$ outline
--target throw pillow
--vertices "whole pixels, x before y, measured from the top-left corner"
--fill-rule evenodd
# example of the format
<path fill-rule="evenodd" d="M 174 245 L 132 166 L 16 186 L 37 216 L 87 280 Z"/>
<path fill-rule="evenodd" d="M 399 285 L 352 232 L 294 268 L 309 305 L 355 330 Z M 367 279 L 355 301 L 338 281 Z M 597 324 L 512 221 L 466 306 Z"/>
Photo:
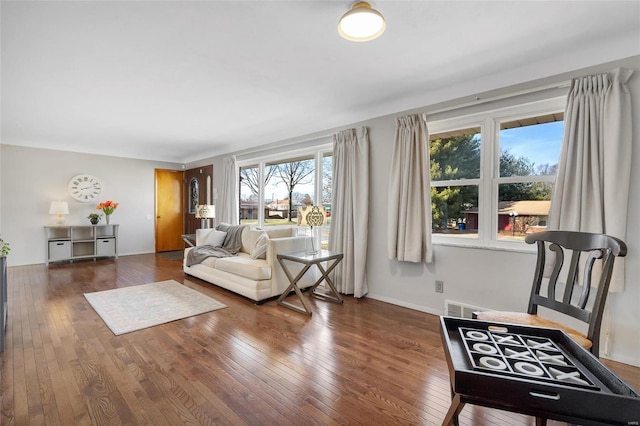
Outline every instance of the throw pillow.
<path fill-rule="evenodd" d="M 252 254 L 254 249 L 255 249 L 256 243 L 258 239 L 265 231 L 248 228 L 244 230 L 241 237 L 242 243 L 241 251 L 250 255 Z"/>
<path fill-rule="evenodd" d="M 220 247 L 222 246 L 224 241 L 227 234 L 227 232 L 220 231 L 216 230 L 212 230 L 207 236 L 205 240 L 205 245 L 210 245 L 214 247 Z"/>
<path fill-rule="evenodd" d="M 269 239 L 268 234 L 264 233 L 259 236 L 257 240 L 254 248 L 251 255 L 252 259 L 266 259 L 266 252 Z"/>

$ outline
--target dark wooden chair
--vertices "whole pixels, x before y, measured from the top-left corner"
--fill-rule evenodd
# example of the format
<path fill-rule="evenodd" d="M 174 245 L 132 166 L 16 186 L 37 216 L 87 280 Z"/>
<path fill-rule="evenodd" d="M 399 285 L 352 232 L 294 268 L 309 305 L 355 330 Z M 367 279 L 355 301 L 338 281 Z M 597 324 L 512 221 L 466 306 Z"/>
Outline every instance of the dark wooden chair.
<path fill-rule="evenodd" d="M 475 319 L 561 329 L 594 355 L 599 358 L 599 343 L 602 317 L 610 282 L 615 258 L 625 256 L 627 252 L 626 244 L 619 239 L 608 235 L 592 233 L 564 231 L 546 231 L 528 235 L 524 241 L 530 244 L 537 244 L 538 251 L 536 268 L 527 313 L 494 311 L 474 312 Z M 538 316 L 538 305 L 578 319 L 588 324 L 588 329 L 586 334 L 580 332 L 563 324 Z M 545 276 L 545 266 L 548 262 L 552 265 L 545 294 L 543 284 L 547 280 Z M 593 301 L 588 301 L 593 287 L 597 287 Z M 551 251 L 554 255 L 548 256 Z"/>

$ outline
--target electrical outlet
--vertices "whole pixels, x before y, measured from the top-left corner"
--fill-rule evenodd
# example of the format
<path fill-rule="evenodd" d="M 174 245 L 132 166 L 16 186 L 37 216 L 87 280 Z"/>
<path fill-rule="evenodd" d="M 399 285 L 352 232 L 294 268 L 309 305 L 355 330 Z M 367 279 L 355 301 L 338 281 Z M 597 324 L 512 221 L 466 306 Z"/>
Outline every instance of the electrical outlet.
<path fill-rule="evenodd" d="M 437 280 L 435 282 L 435 292 L 438 293 L 443 293 L 444 291 L 444 285 L 443 281 Z"/>

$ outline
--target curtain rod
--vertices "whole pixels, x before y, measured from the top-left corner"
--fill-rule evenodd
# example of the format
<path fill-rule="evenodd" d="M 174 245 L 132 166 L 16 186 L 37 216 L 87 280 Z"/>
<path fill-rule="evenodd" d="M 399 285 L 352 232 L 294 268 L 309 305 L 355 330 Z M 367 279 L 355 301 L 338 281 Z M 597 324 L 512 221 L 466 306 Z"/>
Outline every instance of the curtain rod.
<path fill-rule="evenodd" d="M 272 142 L 265 145 L 261 146 L 245 151 L 240 154 L 233 154 L 238 158 L 249 155 L 259 154 L 260 153 L 275 148 L 282 148 L 298 144 L 304 144 L 324 139 L 331 138 L 331 140 L 317 145 L 329 144 L 333 142 L 333 136 L 344 130 L 355 128 L 356 130 L 365 128 L 367 126 L 345 126 L 345 127 L 325 133 L 306 138 L 298 139 L 293 138 L 286 143 Z M 277 144 L 275 147 L 269 146 L 273 144 Z"/>
<path fill-rule="evenodd" d="M 472 106 L 481 105 L 502 100 L 513 98 L 524 95 L 542 92 L 549 90 L 566 88 L 570 87 L 571 81 L 567 80 L 561 82 L 518 91 L 486 98 L 482 98 L 478 95 L 475 96 L 475 100 L 453 106 L 445 107 L 426 112 L 427 115 L 433 115 L 465 108 Z"/>
<path fill-rule="evenodd" d="M 296 140 L 292 140 L 286 143 L 272 142 L 265 145 L 259 146 L 254 149 L 250 149 L 238 154 L 234 154 L 238 160 L 238 161 L 242 161 L 242 157 L 251 156 L 258 154 L 264 153 L 271 150 L 275 148 L 279 149 L 298 144 L 303 144 L 319 140 L 328 138 L 333 136 L 336 132 L 333 132 L 319 135 L 309 138 Z M 274 144 L 278 144 L 274 146 L 270 146 Z"/>

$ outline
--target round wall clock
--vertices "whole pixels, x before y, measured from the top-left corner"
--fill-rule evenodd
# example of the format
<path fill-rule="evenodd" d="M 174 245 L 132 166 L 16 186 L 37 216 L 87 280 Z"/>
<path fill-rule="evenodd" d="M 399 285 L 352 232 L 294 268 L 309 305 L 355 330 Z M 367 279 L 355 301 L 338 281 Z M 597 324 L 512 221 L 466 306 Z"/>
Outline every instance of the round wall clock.
<path fill-rule="evenodd" d="M 96 200 L 100 195 L 102 191 L 102 185 L 99 179 L 94 176 L 86 174 L 80 174 L 73 177 L 69 182 L 68 189 L 71 196 L 75 199 L 82 202 L 91 202 Z"/>

